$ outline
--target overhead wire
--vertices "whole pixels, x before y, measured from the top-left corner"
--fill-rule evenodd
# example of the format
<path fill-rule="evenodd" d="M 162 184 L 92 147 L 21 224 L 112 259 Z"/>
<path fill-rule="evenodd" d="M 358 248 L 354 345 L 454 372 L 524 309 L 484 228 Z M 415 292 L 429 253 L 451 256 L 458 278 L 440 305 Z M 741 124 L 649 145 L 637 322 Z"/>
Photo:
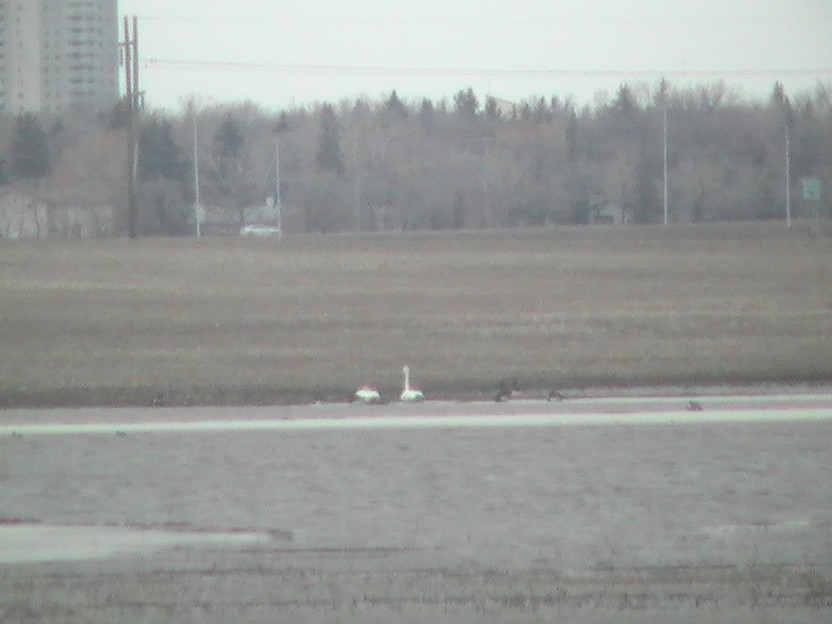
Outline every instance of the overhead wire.
<path fill-rule="evenodd" d="M 159 58 L 146 58 L 141 60 L 145 67 L 155 67 L 178 70 L 255 71 L 281 73 L 308 73 L 365 75 L 458 76 L 527 77 L 591 78 L 604 77 L 649 77 L 654 76 L 677 77 L 809 77 L 832 76 L 832 68 L 730 69 L 649 68 L 639 69 L 618 69 L 516 68 L 478 68 L 444 67 L 321 65 L 231 61 L 198 60 Z"/>

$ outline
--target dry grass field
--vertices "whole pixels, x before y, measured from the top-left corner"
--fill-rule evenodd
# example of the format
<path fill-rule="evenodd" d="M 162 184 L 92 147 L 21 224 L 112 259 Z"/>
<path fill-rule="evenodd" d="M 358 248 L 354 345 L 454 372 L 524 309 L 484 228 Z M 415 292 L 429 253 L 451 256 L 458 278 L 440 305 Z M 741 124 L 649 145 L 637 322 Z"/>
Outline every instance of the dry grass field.
<path fill-rule="evenodd" d="M 431 233 L 287 237 L 284 241 L 244 238 L 75 241 L 0 241 L 0 405 L 256 404 L 346 400 L 362 382 L 376 383 L 389 399 L 397 396 L 402 363 L 410 364 L 414 380 L 429 397 L 481 397 L 492 393 L 500 378 L 515 377 L 531 392 L 599 386 L 825 381 L 832 379 L 832 232 L 828 223 L 798 224 L 788 231 L 782 222 L 661 227 L 569 228 L 467 233 Z"/>

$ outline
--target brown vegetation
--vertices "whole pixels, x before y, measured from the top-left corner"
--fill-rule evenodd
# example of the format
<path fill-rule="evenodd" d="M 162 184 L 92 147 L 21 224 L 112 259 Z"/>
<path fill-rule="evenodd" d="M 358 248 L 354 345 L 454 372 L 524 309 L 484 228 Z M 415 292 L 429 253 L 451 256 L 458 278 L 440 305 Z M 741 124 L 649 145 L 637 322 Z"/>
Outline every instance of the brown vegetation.
<path fill-rule="evenodd" d="M 387 398 L 399 391 L 401 365 L 407 363 L 428 397 L 492 397 L 501 378 L 517 377 L 523 389 L 572 388 L 593 385 L 714 383 L 832 380 L 832 245 L 827 222 L 786 227 L 780 223 L 605 228 L 601 227 L 418 234 L 291 236 L 282 241 L 241 238 L 203 240 L 0 241 L 0 403 L 6 405 L 131 404 L 228 404 L 346 400 L 362 382 L 376 383 Z"/>

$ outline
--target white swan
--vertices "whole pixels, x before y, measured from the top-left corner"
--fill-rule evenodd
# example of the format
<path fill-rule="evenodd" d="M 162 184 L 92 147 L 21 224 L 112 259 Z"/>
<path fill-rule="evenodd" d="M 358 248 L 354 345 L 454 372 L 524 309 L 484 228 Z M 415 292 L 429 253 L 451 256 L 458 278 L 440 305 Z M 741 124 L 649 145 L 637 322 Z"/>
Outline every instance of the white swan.
<path fill-rule="evenodd" d="M 375 388 L 368 385 L 363 385 L 358 388 L 354 396 L 357 401 L 368 403 L 377 403 L 381 401 L 380 392 Z"/>
<path fill-rule="evenodd" d="M 405 365 L 403 368 L 404 384 L 403 390 L 400 396 L 400 400 L 409 402 L 420 401 L 424 400 L 425 398 L 421 390 L 410 386 L 409 379 L 409 367 Z"/>

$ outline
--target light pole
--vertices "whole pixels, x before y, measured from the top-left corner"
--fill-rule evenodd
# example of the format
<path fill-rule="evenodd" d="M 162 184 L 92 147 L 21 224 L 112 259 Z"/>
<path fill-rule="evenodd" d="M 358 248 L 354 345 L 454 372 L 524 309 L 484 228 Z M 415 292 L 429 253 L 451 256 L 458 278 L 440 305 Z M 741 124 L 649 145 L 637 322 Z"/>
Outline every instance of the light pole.
<path fill-rule="evenodd" d="M 355 229 L 356 233 L 361 233 L 361 222 L 360 218 L 361 206 L 361 181 L 359 167 L 359 141 L 360 137 L 359 130 L 356 129 L 355 137 L 354 152 L 355 178 L 354 182 L 355 220 Z"/>
<path fill-rule="evenodd" d="M 668 88 L 668 82 L 662 77 L 658 87 L 658 97 L 660 101 L 662 110 L 662 150 L 663 184 L 663 223 L 666 227 L 669 223 L 668 188 L 668 115 L 667 110 Z"/>
<path fill-rule="evenodd" d="M 276 223 L 278 231 L 278 240 L 282 240 L 282 212 L 280 186 L 280 161 L 279 140 L 276 136 L 275 141 L 275 197 Z"/>
<path fill-rule="evenodd" d="M 777 118 L 782 121 L 784 130 L 784 143 L 785 191 L 785 207 L 787 228 L 791 228 L 792 224 L 791 209 L 791 190 L 790 167 L 790 155 L 791 131 L 793 120 L 791 105 L 788 97 L 783 90 L 781 84 L 777 83 L 775 87 L 775 93 L 773 97 L 775 98 Z"/>
<path fill-rule="evenodd" d="M 192 119 L 193 141 L 193 179 L 195 199 L 194 207 L 195 229 L 196 238 L 201 238 L 201 214 L 200 195 L 199 172 L 198 147 L 197 118 L 197 113 L 196 106 L 192 104 Z"/>
<path fill-rule="evenodd" d="M 667 226 L 669 221 L 668 212 L 668 170 L 667 147 L 667 111 L 666 98 L 663 98 L 663 207 L 664 225 Z"/>
<path fill-rule="evenodd" d="M 785 172 L 786 184 L 785 188 L 786 198 L 786 213 L 787 227 L 791 229 L 791 216 L 790 167 L 790 135 L 789 120 L 787 119 L 785 126 Z"/>

